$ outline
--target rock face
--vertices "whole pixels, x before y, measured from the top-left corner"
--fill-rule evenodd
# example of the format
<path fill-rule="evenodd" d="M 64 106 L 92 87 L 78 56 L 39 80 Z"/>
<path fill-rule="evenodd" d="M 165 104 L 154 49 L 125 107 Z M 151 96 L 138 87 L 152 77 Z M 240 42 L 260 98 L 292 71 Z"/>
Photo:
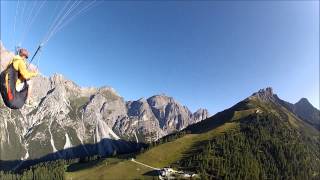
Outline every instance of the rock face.
<path fill-rule="evenodd" d="M 34 159 L 46 156 L 51 153 L 56 157 L 77 157 L 85 155 L 96 154 L 107 155 L 115 152 L 125 152 L 137 148 L 137 142 L 148 142 L 153 141 L 168 134 L 182 129 L 189 125 L 200 121 L 207 118 L 209 115 L 207 110 L 201 109 L 192 114 L 187 107 L 183 106 L 172 98 L 164 95 L 158 95 L 145 99 L 143 98 L 136 101 L 125 101 L 112 87 L 90 88 L 81 88 L 73 82 L 65 78 L 61 75 L 54 75 L 49 78 L 41 76 L 36 77 L 31 80 L 32 85 L 31 92 L 33 106 L 25 106 L 19 110 L 11 110 L 4 106 L 1 98 L 0 103 L 0 159 L 4 161 Z M 2 53 L 6 53 L 6 55 L 13 55 L 1 46 L 1 60 L 5 59 Z"/>
<path fill-rule="evenodd" d="M 207 110 L 201 109 L 193 114 L 184 106 L 181 105 L 171 97 L 160 95 L 154 96 L 147 99 L 142 98 L 136 101 L 130 101 L 126 102 L 122 97 L 117 94 L 115 90 L 109 87 L 95 88 L 81 88 L 71 81 L 67 80 L 61 75 L 55 75 L 50 78 L 39 76 L 32 80 L 33 85 L 31 91 L 34 107 L 28 107 L 26 106 L 19 110 L 11 110 L 5 107 L 1 100 L 0 113 L 0 152 L 1 160 L 32 159 L 38 158 L 54 152 L 81 145 L 92 144 L 100 144 L 93 150 L 86 150 L 84 145 L 82 152 L 90 151 L 97 152 L 102 155 L 113 153 L 114 150 L 121 151 L 129 150 L 130 146 L 122 141 L 119 144 L 118 140 L 123 140 L 139 142 L 148 142 L 153 141 L 172 132 L 180 130 L 191 124 L 195 123 L 207 118 L 209 115 Z"/>
<path fill-rule="evenodd" d="M 11 52 L 6 50 L 1 41 L 0 42 L 0 72 L 5 69 L 6 66 L 7 68 L 7 65 L 12 58 L 14 57 L 14 53 Z"/>
<path fill-rule="evenodd" d="M 273 94 L 273 89 L 270 87 L 268 87 L 264 89 L 260 89 L 257 93 L 256 91 L 252 96 L 254 96 L 260 99 L 261 100 L 266 101 L 270 100 L 275 101 L 276 97 L 277 98 L 275 94 Z"/>

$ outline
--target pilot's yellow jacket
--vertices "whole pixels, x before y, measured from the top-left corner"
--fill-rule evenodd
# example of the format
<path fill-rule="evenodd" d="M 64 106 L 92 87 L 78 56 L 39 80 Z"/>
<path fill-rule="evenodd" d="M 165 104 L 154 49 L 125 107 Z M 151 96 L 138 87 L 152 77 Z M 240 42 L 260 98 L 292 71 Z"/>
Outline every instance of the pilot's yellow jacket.
<path fill-rule="evenodd" d="M 13 68 L 17 71 L 18 71 L 21 76 L 19 78 L 16 83 L 16 87 L 17 86 L 22 82 L 26 80 L 28 80 L 33 77 L 37 76 L 37 73 L 33 72 L 30 72 L 27 68 L 25 59 L 18 55 L 17 55 L 10 61 L 9 66 L 12 62 L 13 64 Z"/>

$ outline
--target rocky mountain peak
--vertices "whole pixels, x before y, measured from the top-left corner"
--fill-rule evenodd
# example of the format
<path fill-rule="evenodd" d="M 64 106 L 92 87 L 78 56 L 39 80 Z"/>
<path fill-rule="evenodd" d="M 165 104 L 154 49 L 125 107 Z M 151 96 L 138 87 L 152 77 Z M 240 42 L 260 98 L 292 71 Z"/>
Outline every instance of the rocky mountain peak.
<path fill-rule="evenodd" d="M 111 87 L 107 86 L 103 86 L 99 88 L 98 91 L 102 93 L 106 92 L 110 92 L 118 96 L 119 96 L 115 89 Z"/>
<path fill-rule="evenodd" d="M 269 97 L 273 96 L 273 89 L 270 87 L 266 87 L 268 88 L 260 89 L 258 92 L 259 94 L 265 96 L 269 96 Z"/>
<path fill-rule="evenodd" d="M 309 102 L 307 98 L 302 98 L 296 103 L 294 104 L 296 105 L 300 105 L 298 104 L 302 105 L 306 105 L 311 106 L 313 105 Z"/>
<path fill-rule="evenodd" d="M 62 82 L 66 81 L 65 77 L 61 74 L 60 74 L 54 73 L 56 74 L 53 74 L 50 78 L 51 81 L 56 82 Z"/>
<path fill-rule="evenodd" d="M 281 99 L 275 94 L 274 94 L 272 89 L 273 88 L 269 87 L 268 88 L 262 89 L 255 93 L 251 96 L 248 98 L 257 98 L 262 101 L 275 103 L 276 105 L 280 105 L 286 108 L 293 113 L 306 122 L 310 124 L 319 129 L 320 129 L 320 111 L 316 108 L 305 98 L 301 98 L 297 103 L 293 104 L 285 101 Z"/>
<path fill-rule="evenodd" d="M 210 117 L 210 115 L 207 109 L 199 108 L 201 109 L 198 109 L 194 114 L 193 112 L 193 117 L 194 123 L 196 123 L 204 119 L 206 119 Z"/>
<path fill-rule="evenodd" d="M 112 101 L 123 98 L 116 92 L 116 90 L 110 87 L 104 86 L 105 87 L 100 87 L 97 92 L 96 94 L 100 94 L 101 95 L 106 99 L 109 101 Z"/>
<path fill-rule="evenodd" d="M 302 98 L 296 103 L 292 105 L 293 112 L 299 116 L 301 118 L 307 122 L 313 125 L 317 128 L 320 129 L 320 111 L 311 104 L 306 98 Z"/>
<path fill-rule="evenodd" d="M 141 116 L 146 113 L 150 114 L 151 111 L 149 106 L 145 98 L 140 98 L 139 100 L 135 101 L 131 101 L 127 103 L 128 113 L 129 116 Z"/>
<path fill-rule="evenodd" d="M 65 78 L 63 75 L 59 74 L 54 74 L 51 78 L 50 76 L 50 80 L 53 87 L 58 85 L 62 85 L 66 87 L 66 89 L 70 90 L 71 91 L 78 91 L 76 92 L 80 91 L 80 87 L 72 81 Z"/>
<path fill-rule="evenodd" d="M 171 97 L 167 96 L 163 94 L 159 95 L 155 95 L 147 99 L 147 100 L 150 105 L 150 106 L 154 106 L 158 107 L 160 106 L 164 106 L 171 103 L 173 104 L 177 104 L 181 105 Z"/>
<path fill-rule="evenodd" d="M 270 100 L 274 100 L 276 96 L 277 95 L 273 93 L 273 89 L 270 87 L 266 87 L 268 88 L 261 89 L 257 92 L 253 93 L 253 95 L 251 96 L 256 97 L 260 99 L 265 101 Z"/>

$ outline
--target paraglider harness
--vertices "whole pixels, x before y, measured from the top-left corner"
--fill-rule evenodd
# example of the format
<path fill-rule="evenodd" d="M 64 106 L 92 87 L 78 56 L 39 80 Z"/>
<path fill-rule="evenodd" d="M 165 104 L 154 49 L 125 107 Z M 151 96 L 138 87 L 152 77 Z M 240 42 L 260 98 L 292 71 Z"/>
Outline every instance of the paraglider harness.
<path fill-rule="evenodd" d="M 28 93 L 28 85 L 26 81 L 22 82 L 24 86 L 21 91 L 17 91 L 16 88 L 16 83 L 19 77 L 21 76 L 19 72 L 14 69 L 13 62 L 11 62 L 7 68 L 0 74 L 1 81 L 0 86 L 0 91 L 4 102 L 6 106 L 12 109 L 18 109 L 22 108 L 25 103 Z"/>
<path fill-rule="evenodd" d="M 22 108 L 26 101 L 28 94 L 29 84 L 28 86 L 27 79 L 20 83 L 23 83 L 23 87 L 21 91 L 17 91 L 16 87 L 16 83 L 17 81 L 21 76 L 20 72 L 16 70 L 15 69 L 13 65 L 14 61 L 12 61 L 8 66 L 0 75 L 0 90 L 2 97 L 3 100 L 6 106 L 12 109 L 18 109 Z M 29 66 L 36 56 L 41 50 L 43 44 L 40 44 L 30 61 L 27 67 Z M 20 52 L 19 51 L 19 48 L 17 48 L 16 53 Z"/>

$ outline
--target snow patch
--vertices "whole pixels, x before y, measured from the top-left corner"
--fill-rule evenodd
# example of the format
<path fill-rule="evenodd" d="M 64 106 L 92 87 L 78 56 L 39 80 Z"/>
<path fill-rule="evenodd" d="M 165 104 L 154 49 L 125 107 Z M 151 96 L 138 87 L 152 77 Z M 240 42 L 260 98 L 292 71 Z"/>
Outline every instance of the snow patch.
<path fill-rule="evenodd" d="M 65 133 L 66 141 L 64 147 L 64 149 L 67 149 L 72 147 L 72 145 L 69 137 L 67 133 Z"/>
<path fill-rule="evenodd" d="M 52 138 L 52 134 L 51 137 L 51 138 L 50 142 L 53 149 L 53 152 L 57 152 L 57 149 L 55 147 L 54 142 Z"/>
<path fill-rule="evenodd" d="M 54 144 L 53 136 L 51 131 L 51 127 L 52 121 L 51 119 L 49 126 L 50 140 L 51 145 L 53 149 L 53 152 L 57 152 L 57 150 Z"/>
<path fill-rule="evenodd" d="M 136 142 L 139 143 L 138 138 L 136 134 L 136 131 L 134 131 L 134 135 L 136 139 Z"/>
<path fill-rule="evenodd" d="M 29 154 L 28 150 L 29 152 L 28 148 L 28 144 L 25 144 L 24 149 L 25 147 L 26 153 L 23 157 L 21 157 L 22 162 L 23 160 L 27 160 L 29 158 Z"/>
<path fill-rule="evenodd" d="M 21 159 L 23 160 L 27 160 L 29 157 L 29 153 L 27 148 L 27 151 L 24 157 L 24 158 Z"/>

